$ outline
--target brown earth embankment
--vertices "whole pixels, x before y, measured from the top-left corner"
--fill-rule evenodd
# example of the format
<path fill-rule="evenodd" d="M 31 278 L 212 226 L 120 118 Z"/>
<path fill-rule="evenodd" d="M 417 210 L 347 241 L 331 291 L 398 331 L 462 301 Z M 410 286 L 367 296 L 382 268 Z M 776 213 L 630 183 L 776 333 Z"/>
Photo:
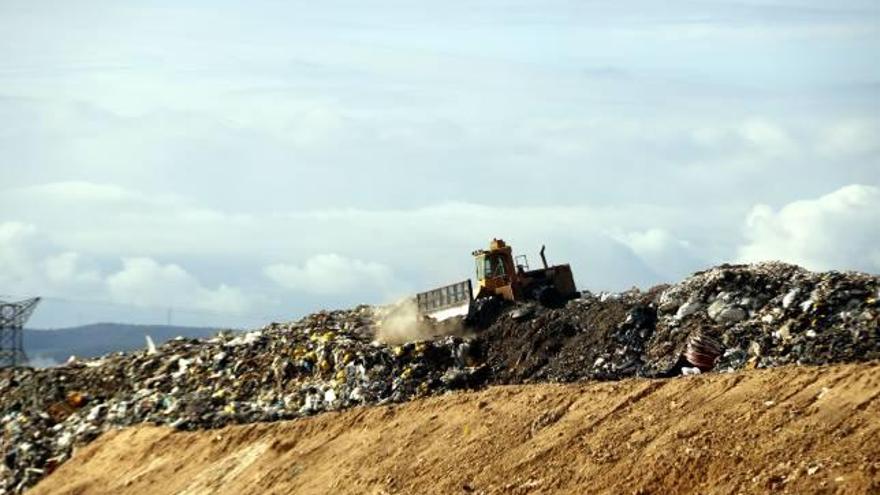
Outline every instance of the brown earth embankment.
<path fill-rule="evenodd" d="M 359 408 L 299 420 L 228 427 L 213 431 L 181 432 L 166 428 L 142 426 L 109 432 L 76 452 L 73 458 L 29 492 L 34 494 L 311 493 L 437 494 L 476 493 L 880 493 L 880 362 L 816 367 L 788 367 L 657 380 L 633 379 L 616 382 L 503 386 L 424 399 L 400 405 Z"/>

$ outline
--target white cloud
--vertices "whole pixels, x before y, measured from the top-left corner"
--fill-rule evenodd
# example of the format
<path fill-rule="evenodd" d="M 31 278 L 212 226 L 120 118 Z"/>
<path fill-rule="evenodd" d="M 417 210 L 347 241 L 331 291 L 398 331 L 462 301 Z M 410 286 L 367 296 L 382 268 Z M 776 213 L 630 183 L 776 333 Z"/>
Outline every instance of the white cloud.
<path fill-rule="evenodd" d="M 181 197 L 166 193 L 158 194 L 147 194 L 114 184 L 79 180 L 52 182 L 19 188 L 5 191 L 6 195 L 10 195 L 13 199 L 45 202 L 62 205 L 72 205 L 102 208 L 112 207 L 129 209 L 133 207 L 166 208 L 185 208 L 185 202 Z"/>
<path fill-rule="evenodd" d="M 33 237 L 36 231 L 35 226 L 16 222 L 5 222 L 0 224 L 0 280 L 8 283 L 19 281 L 30 276 L 31 264 L 31 257 L 27 245 Z"/>
<path fill-rule="evenodd" d="M 876 36 L 878 30 L 876 25 L 868 22 L 827 22 L 803 25 L 780 25 L 765 23 L 749 23 L 744 25 L 739 23 L 715 23 L 690 21 L 686 23 L 667 23 L 658 27 L 633 32 L 633 34 L 640 33 L 668 40 L 684 40 L 707 43 L 728 40 L 746 40 L 753 41 L 757 39 L 778 42 L 822 38 L 832 40 L 843 38 L 855 38 Z"/>
<path fill-rule="evenodd" d="M 819 152 L 827 156 L 832 157 L 859 155 L 867 155 L 880 151 L 880 124 L 877 120 L 861 119 L 852 119 L 831 124 L 824 131 L 824 135 L 817 141 L 817 148 Z"/>
<path fill-rule="evenodd" d="M 748 143 L 761 153 L 770 157 L 783 156 L 792 153 L 796 148 L 795 142 L 791 138 L 784 128 L 776 123 L 765 119 L 753 118 L 747 120 L 741 124 L 738 131 L 742 139 Z"/>
<path fill-rule="evenodd" d="M 215 289 L 206 288 L 193 276 L 176 264 L 161 264 L 149 257 L 123 258 L 123 266 L 121 270 L 107 277 L 106 283 L 109 294 L 114 300 L 120 303 L 138 306 L 174 306 L 212 311 L 232 313 L 244 311 L 248 306 L 248 300 L 241 290 L 222 284 Z"/>
<path fill-rule="evenodd" d="M 99 272 L 88 264 L 83 262 L 79 254 L 71 251 L 62 251 L 41 231 L 34 225 L 17 222 L 0 223 L 0 292 L 17 297 L 55 295 L 71 295 L 80 297 L 84 294 L 94 295 L 101 292 L 103 281 Z"/>
<path fill-rule="evenodd" d="M 796 201 L 786 205 L 777 211 L 766 205 L 757 205 L 751 211 L 746 222 L 745 233 L 748 242 L 739 249 L 739 258 L 744 261 L 755 261 L 776 259 L 796 263 L 815 270 L 840 269 L 856 269 L 876 272 L 880 270 L 880 188 L 866 185 L 849 185 L 816 199 Z"/>
<path fill-rule="evenodd" d="M 434 270 L 438 265 L 457 258 L 450 255 L 450 246 L 466 254 L 495 235 L 518 240 L 525 247 L 532 248 L 552 239 L 556 233 L 574 234 L 601 231 L 613 226 L 629 231 L 643 230 L 682 219 L 684 229 L 691 227 L 678 208 L 635 204 L 620 206 L 494 206 L 464 202 L 444 202 L 422 207 L 377 209 L 358 208 L 302 209 L 290 213 L 248 214 L 205 208 L 186 200 L 164 203 L 162 208 L 146 203 L 140 199 L 149 195 L 123 189 L 121 196 L 131 198 L 109 207 L 99 204 L 88 205 L 80 201 L 46 201 L 46 195 L 34 192 L 50 190 L 55 186 L 14 190 L 0 198 L 0 209 L 7 206 L 52 235 L 66 250 L 111 258 L 134 254 L 160 259 L 178 259 L 182 256 L 208 258 L 228 256 L 251 259 L 261 267 L 287 259 L 305 259 L 334 245 L 338 255 L 352 259 L 366 259 L 389 266 L 410 262 L 414 247 L 434 255 L 433 262 L 420 264 L 419 271 Z M 89 229 L 64 220 L 73 209 L 90 221 Z M 355 245 L 350 242 L 352 238 L 365 240 Z M 35 208 L 22 208 L 29 203 Z"/>
<path fill-rule="evenodd" d="M 91 201 L 114 202 L 136 199 L 142 199 L 143 196 L 118 186 L 107 184 L 100 184 L 83 181 L 64 181 L 23 188 L 23 192 L 30 192 L 48 198 L 69 201 Z"/>
<path fill-rule="evenodd" d="M 36 232 L 36 228 L 32 225 L 24 224 L 20 222 L 5 222 L 0 225 L 0 244 L 4 245 L 15 242 L 18 240 L 32 236 Z"/>
<path fill-rule="evenodd" d="M 689 244 L 685 241 L 677 239 L 670 233 L 663 229 L 654 228 L 643 231 L 631 232 L 623 235 L 620 239 L 638 254 L 643 255 L 654 255 L 669 249 L 670 246 L 681 248 L 688 248 Z"/>
<path fill-rule="evenodd" d="M 102 260 L 93 253 L 83 254 L 60 247 L 52 241 L 36 226 L 20 222 L 0 222 L 0 293 L 10 297 L 43 296 L 49 301 L 41 305 L 40 313 L 60 303 L 71 305 L 77 315 L 81 312 L 101 314 L 100 307 L 110 302 L 140 308 L 161 308 L 174 307 L 185 312 L 209 312 L 234 315 L 249 311 L 256 302 L 266 303 L 260 296 L 248 294 L 238 287 L 225 284 L 209 287 L 177 264 L 162 264 L 149 257 L 132 257 L 123 259 L 121 268 L 102 272 L 98 267 L 101 262 L 106 266 L 115 265 L 115 260 Z"/>
<path fill-rule="evenodd" d="M 49 249 L 48 242 L 38 231 L 35 225 L 19 222 L 1 222 L 0 227 L 0 285 L 3 291 L 18 295 L 29 294 L 38 289 L 45 274 L 39 265 Z"/>
<path fill-rule="evenodd" d="M 357 291 L 372 290 L 387 291 L 392 288 L 394 281 L 392 270 L 383 264 L 352 259 L 332 253 L 316 255 L 310 258 L 301 266 L 290 264 L 272 264 L 264 268 L 265 275 L 278 284 L 288 289 L 317 294 L 342 294 Z"/>
<path fill-rule="evenodd" d="M 705 151 L 711 151 L 713 160 L 717 163 L 734 158 L 739 168 L 743 162 L 771 163 L 781 158 L 799 156 L 799 144 L 792 132 L 793 125 L 789 122 L 762 116 L 751 116 L 749 117 L 725 122 L 700 125 L 687 132 L 692 142 Z"/>
<path fill-rule="evenodd" d="M 77 253 L 68 251 L 63 253 L 46 258 L 43 264 L 48 281 L 55 284 L 94 284 L 100 282 L 100 274 L 95 270 L 84 270 L 81 266 L 81 256 Z"/>
<path fill-rule="evenodd" d="M 878 149 L 876 43 L 875 0 L 837 4 L 761 1 L 672 5 L 640 1 L 638 9 L 606 2 L 566 1 L 507 9 L 467 2 L 404 3 L 315 2 L 306 9 L 287 1 L 247 10 L 238 1 L 204 8 L 122 8 L 30 0 L 26 10 L 0 1 L 0 29 L 11 42 L 0 45 L 5 70 L 0 75 L 0 169 L 8 170 L 0 194 L 0 222 L 14 220 L 0 235 L 0 285 L 7 290 L 42 290 L 108 299 L 107 275 L 114 276 L 116 296 L 163 305 L 166 298 L 217 309 L 264 290 L 280 299 L 291 295 L 266 280 L 266 266 L 284 283 L 305 289 L 283 311 L 297 312 L 371 299 L 391 271 L 391 285 L 414 290 L 472 275 L 470 251 L 501 235 L 520 253 L 535 255 L 543 242 L 553 262 L 570 262 L 583 288 L 608 289 L 655 282 L 735 257 L 742 239 L 739 225 L 752 204 L 791 202 L 796 192 L 853 183 L 877 185 Z M 785 235 L 773 234 L 792 214 L 757 209 L 746 252 L 790 254 Z M 119 260 L 138 256 L 153 261 L 120 267 Z M 159 291 L 162 282 L 186 288 Z M 309 257 L 332 251 L 340 258 Z"/>
<path fill-rule="evenodd" d="M 199 260 L 186 266 L 191 278 L 200 279 L 222 272 L 231 286 L 248 287 L 247 293 L 264 290 L 281 298 L 277 287 L 265 287 L 267 273 L 282 287 L 295 288 L 305 294 L 335 297 L 298 298 L 294 311 L 315 309 L 324 304 L 341 305 L 366 301 L 382 303 L 383 296 L 415 291 L 458 280 L 474 274 L 469 253 L 499 235 L 512 244 L 517 253 L 536 256 L 541 244 L 547 244 L 550 261 L 571 263 L 585 289 L 613 289 L 672 280 L 676 275 L 700 268 L 702 263 L 685 254 L 677 240 L 651 250 L 652 229 L 689 233 L 688 240 L 701 247 L 705 238 L 722 239 L 721 220 L 706 227 L 699 217 L 675 207 L 639 204 L 596 206 L 495 206 L 463 202 L 446 202 L 423 207 L 384 209 L 317 209 L 258 215 L 204 208 L 188 199 L 151 206 L 141 199 L 151 195 L 124 190 L 120 196 L 130 198 L 108 207 L 100 204 L 43 201 L 47 188 L 29 188 L 27 194 L 0 196 L 0 209 L 6 204 L 16 208 L 26 202 L 38 205 L 38 209 L 21 209 L 21 215 L 51 234 L 60 247 L 52 255 L 68 251 L 84 254 L 75 260 L 79 267 L 84 260 L 100 260 L 105 272 L 109 272 L 120 257 L 142 256 L 156 260 Z M 74 208 L 91 223 L 88 230 L 62 219 Z M 75 261 L 64 258 L 52 263 L 57 278 L 63 276 L 63 264 Z M 715 211 L 713 216 L 738 221 L 739 213 Z M 642 242 L 636 233 L 624 238 L 608 232 L 645 233 Z M 334 255 L 314 256 L 330 246 L 334 246 Z M 699 250 L 705 260 L 719 255 Z M 170 278 L 174 274 L 167 270 L 154 276 Z M 286 265 L 287 259 L 303 261 Z"/>
<path fill-rule="evenodd" d="M 614 235 L 613 237 L 628 247 L 645 263 L 658 273 L 663 274 L 668 281 L 675 281 L 706 264 L 705 259 L 695 252 L 690 242 L 676 238 L 673 234 L 663 228 L 651 228 L 646 230 L 629 232 Z"/>

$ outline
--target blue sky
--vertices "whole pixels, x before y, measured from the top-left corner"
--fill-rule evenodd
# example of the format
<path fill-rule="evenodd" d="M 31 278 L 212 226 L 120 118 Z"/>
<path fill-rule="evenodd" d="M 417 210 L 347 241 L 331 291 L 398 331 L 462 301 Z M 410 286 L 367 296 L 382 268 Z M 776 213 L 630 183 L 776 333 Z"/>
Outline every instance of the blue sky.
<path fill-rule="evenodd" d="M 34 325 L 57 326 L 98 320 L 165 321 L 168 306 L 178 308 L 179 323 L 255 325 L 267 318 L 292 317 L 317 308 L 380 302 L 471 275 L 470 251 L 498 235 L 533 257 L 545 242 L 552 261 L 570 261 L 582 289 L 619 289 L 673 280 L 719 262 L 782 259 L 814 268 L 880 271 L 880 116 L 880 6 L 875 2 L 453 2 L 124 2 L 55 2 L 32 0 L 0 4 L 0 161 L 0 294 L 55 296 L 34 315 Z"/>

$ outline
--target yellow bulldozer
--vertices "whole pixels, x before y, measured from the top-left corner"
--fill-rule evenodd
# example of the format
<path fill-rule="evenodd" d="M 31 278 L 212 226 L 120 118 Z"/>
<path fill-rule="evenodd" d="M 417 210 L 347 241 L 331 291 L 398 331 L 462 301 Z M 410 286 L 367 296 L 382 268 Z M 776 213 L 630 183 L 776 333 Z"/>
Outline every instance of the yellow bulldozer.
<path fill-rule="evenodd" d="M 417 294 L 416 303 L 420 314 L 438 320 L 460 315 L 465 316 L 466 320 L 481 326 L 506 303 L 517 303 L 527 301 L 536 301 L 547 307 L 558 307 L 578 295 L 570 265 L 566 264 L 550 266 L 547 262 L 543 245 L 540 252 L 543 268 L 530 270 L 526 255 L 514 256 L 511 247 L 501 239 L 492 239 L 488 248 L 474 251 L 478 289 L 475 297 L 470 279 Z"/>

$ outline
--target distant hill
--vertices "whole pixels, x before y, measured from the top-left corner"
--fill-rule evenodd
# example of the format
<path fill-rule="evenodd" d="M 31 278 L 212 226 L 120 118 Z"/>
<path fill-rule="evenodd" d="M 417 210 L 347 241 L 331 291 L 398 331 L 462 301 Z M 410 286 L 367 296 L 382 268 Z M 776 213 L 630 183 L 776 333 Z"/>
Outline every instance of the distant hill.
<path fill-rule="evenodd" d="M 149 335 L 157 346 L 170 339 L 180 336 L 192 338 L 203 338 L 215 335 L 221 329 L 217 328 L 156 325 L 134 325 L 111 323 L 98 323 L 82 326 L 51 330 L 25 329 L 23 336 L 25 351 L 34 367 L 43 367 L 65 362 L 72 355 L 79 357 L 95 357 L 114 352 L 142 349 L 146 347 L 145 336 Z"/>

